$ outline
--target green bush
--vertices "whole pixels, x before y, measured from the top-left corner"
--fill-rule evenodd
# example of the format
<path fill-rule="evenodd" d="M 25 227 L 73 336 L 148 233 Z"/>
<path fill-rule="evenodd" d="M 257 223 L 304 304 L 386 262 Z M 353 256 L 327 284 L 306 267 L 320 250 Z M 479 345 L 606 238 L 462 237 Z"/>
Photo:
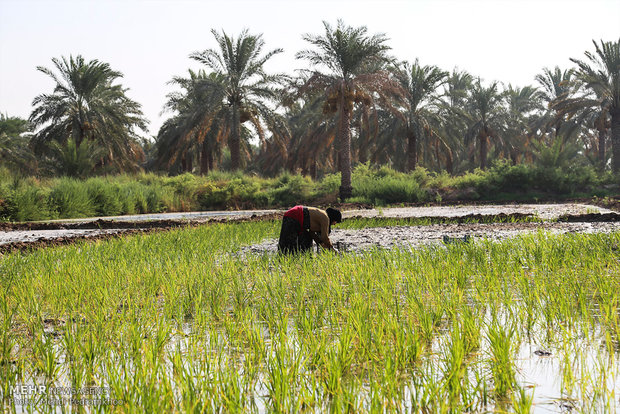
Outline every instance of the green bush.
<path fill-rule="evenodd" d="M 68 178 L 56 178 L 44 180 L 19 177 L 0 167 L 0 220 L 21 221 L 57 218 L 74 218 L 98 215 L 110 215 L 202 210 L 289 207 L 296 204 L 324 204 L 336 201 L 340 184 L 340 173 L 329 174 L 319 181 L 314 181 L 307 177 L 286 172 L 274 178 L 264 178 L 239 172 L 212 172 L 205 176 L 186 174 L 171 177 L 148 173 L 132 175 L 125 174 L 80 180 Z M 618 190 L 618 177 L 610 173 L 601 174 L 589 166 L 571 165 L 557 166 L 541 163 L 534 165 L 514 165 L 506 161 L 498 161 L 485 171 L 477 169 L 461 176 L 451 176 L 446 173 L 430 173 L 422 167 L 406 174 L 387 167 L 374 168 L 367 164 L 357 165 L 352 174 L 353 197 L 345 201 L 383 205 L 410 202 L 440 201 L 449 195 L 451 200 L 468 200 L 531 199 L 537 197 L 559 197 L 579 194 L 604 196 Z"/>
<path fill-rule="evenodd" d="M 110 182 L 103 178 L 92 178 L 86 181 L 87 192 L 94 205 L 93 206 L 96 214 L 100 216 L 113 216 L 121 214 L 123 205 L 122 207 L 121 197 L 119 193 L 119 186 Z"/>
<path fill-rule="evenodd" d="M 212 183 L 205 183 L 197 189 L 197 200 L 200 210 L 207 210 L 216 208 L 221 209 L 226 208 L 231 198 L 231 193 L 229 188 L 221 183 L 216 184 Z"/>
<path fill-rule="evenodd" d="M 34 186 L 21 186 L 13 192 L 8 208 L 12 221 L 34 221 L 54 218 L 57 216 L 50 209 L 48 205 L 49 190 L 44 189 Z"/>
<path fill-rule="evenodd" d="M 93 202 L 89 196 L 87 188 L 84 183 L 72 178 L 61 178 L 58 182 L 52 189 L 50 195 L 50 209 L 55 212 L 59 218 L 68 218 L 91 217 L 96 213 Z"/>
<path fill-rule="evenodd" d="M 299 175 L 293 175 L 289 173 L 283 173 L 274 184 L 272 188 L 267 191 L 268 196 L 276 206 L 280 206 L 284 207 L 307 203 L 312 199 L 312 191 L 314 185 L 310 178 Z"/>
<path fill-rule="evenodd" d="M 425 193 L 420 188 L 418 183 L 412 179 L 401 179 L 394 177 L 384 177 L 382 178 L 359 181 L 353 191 L 353 196 L 362 198 L 367 200 L 371 200 L 374 204 L 380 205 L 403 202 L 414 202 L 426 200 Z"/>
<path fill-rule="evenodd" d="M 364 200 L 379 205 L 394 203 L 424 201 L 428 198 L 425 191 L 421 189 L 418 179 L 426 179 L 426 175 L 420 171 L 413 172 L 409 174 L 397 172 L 387 167 L 382 167 L 376 170 L 370 169 L 365 163 L 356 168 L 353 175 L 353 196 L 354 200 Z"/>
<path fill-rule="evenodd" d="M 487 193 L 498 192 L 496 191 L 507 192 L 527 191 L 532 188 L 532 168 L 523 164 L 513 165 L 508 161 L 500 161 L 493 165 L 486 175 L 486 179 L 481 181 L 478 186 L 480 190 L 486 190 Z"/>

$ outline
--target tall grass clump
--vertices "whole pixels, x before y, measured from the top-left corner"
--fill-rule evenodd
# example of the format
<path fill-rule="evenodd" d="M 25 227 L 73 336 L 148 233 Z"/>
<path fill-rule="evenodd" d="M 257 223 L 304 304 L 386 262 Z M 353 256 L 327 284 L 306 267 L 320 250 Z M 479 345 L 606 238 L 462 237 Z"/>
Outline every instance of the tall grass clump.
<path fill-rule="evenodd" d="M 96 211 L 94 204 L 90 198 L 87 187 L 77 180 L 72 178 L 62 178 L 52 189 L 49 197 L 50 209 L 55 212 L 56 216 L 60 218 L 89 217 L 94 215 Z"/>
<path fill-rule="evenodd" d="M 101 177 L 89 179 L 86 184 L 89 197 L 94 205 L 95 213 L 100 216 L 114 216 L 122 213 L 123 211 L 122 197 L 120 193 L 120 185 L 110 182 L 106 179 Z"/>
<path fill-rule="evenodd" d="M 352 179 L 354 184 L 353 187 L 353 197 L 355 201 L 362 201 L 379 205 L 395 203 L 424 201 L 428 198 L 426 192 L 421 188 L 419 183 L 413 174 L 406 174 L 397 172 L 387 167 L 382 167 L 377 170 L 372 170 L 366 164 L 362 164 L 355 169 Z"/>
<path fill-rule="evenodd" d="M 279 176 L 272 187 L 268 192 L 268 196 L 278 205 L 283 206 L 291 206 L 297 204 L 307 203 L 313 198 L 314 188 L 315 185 L 309 177 L 303 177 L 300 175 L 295 175 L 285 172 Z"/>
<path fill-rule="evenodd" d="M 473 190 L 470 197 L 491 200 L 500 198 L 526 199 L 557 196 L 566 197 L 580 195 L 592 195 L 608 193 L 608 187 L 617 185 L 616 178 L 610 173 L 599 173 L 594 167 L 577 165 L 556 166 L 541 164 L 513 164 L 506 160 L 498 160 L 486 171 L 479 170 L 456 177 L 448 184 L 456 188 Z"/>
<path fill-rule="evenodd" d="M 318 180 L 285 171 L 274 177 L 263 177 L 240 173 L 212 172 L 203 177 L 187 173 L 175 176 L 163 176 L 151 173 L 94 177 L 83 180 L 72 178 L 23 178 L 4 170 L 0 174 L 0 220 L 21 221 L 79 217 L 90 215 L 106 215 L 209 210 L 271 208 L 285 208 L 296 204 L 327 205 L 338 202 L 339 174 L 329 174 Z M 380 205 L 427 202 L 446 202 L 476 200 L 527 200 L 594 195 L 604 197 L 620 190 L 617 180 L 611 173 L 599 173 L 589 167 L 559 168 L 535 165 L 514 165 L 500 161 L 487 170 L 476 170 L 461 176 L 451 176 L 446 173 L 432 173 L 420 167 L 409 173 L 398 172 L 386 166 L 374 168 L 367 164 L 360 164 L 354 169 L 352 179 L 353 197 L 344 202 L 359 202 Z"/>
<path fill-rule="evenodd" d="M 0 186 L 0 220 L 27 221 L 56 218 L 56 212 L 51 209 L 49 204 L 50 190 L 46 188 L 42 188 L 36 185 L 32 185 L 27 183 L 16 182 L 9 185 Z"/>

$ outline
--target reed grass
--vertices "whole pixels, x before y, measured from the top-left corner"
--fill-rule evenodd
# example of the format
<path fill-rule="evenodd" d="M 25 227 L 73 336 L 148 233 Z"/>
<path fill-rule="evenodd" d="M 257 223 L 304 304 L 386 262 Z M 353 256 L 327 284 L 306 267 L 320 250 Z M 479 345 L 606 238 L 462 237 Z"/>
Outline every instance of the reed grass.
<path fill-rule="evenodd" d="M 315 180 L 296 174 L 284 172 L 274 177 L 261 177 L 254 174 L 232 173 L 214 171 L 203 177 L 187 173 L 171 177 L 149 173 L 112 175 L 77 179 L 66 177 L 45 178 L 20 176 L 0 167 L 0 221 L 26 221 L 85 217 L 94 215 L 107 216 L 148 213 L 233 209 L 286 208 L 298 204 L 324 205 L 336 202 L 340 180 L 339 174 L 330 174 Z M 353 198 L 344 201 L 371 204 L 379 206 L 412 202 L 451 202 L 469 200 L 520 200 L 559 199 L 573 197 L 603 197 L 618 194 L 618 178 L 609 173 L 596 172 L 593 168 L 577 167 L 568 170 L 543 168 L 535 165 L 514 165 L 501 161 L 484 171 L 479 170 L 460 176 L 451 176 L 446 173 L 436 174 L 421 168 L 406 174 L 387 167 L 374 168 L 367 164 L 357 165 L 352 174 Z"/>

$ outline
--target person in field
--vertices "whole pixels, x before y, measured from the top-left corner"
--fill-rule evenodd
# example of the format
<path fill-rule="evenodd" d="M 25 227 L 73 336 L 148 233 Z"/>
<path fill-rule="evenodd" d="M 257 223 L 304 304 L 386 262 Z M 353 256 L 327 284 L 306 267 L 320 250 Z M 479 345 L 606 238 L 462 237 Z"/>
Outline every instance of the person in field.
<path fill-rule="evenodd" d="M 312 244 L 313 240 L 319 245 L 328 250 L 337 251 L 332 245 L 329 237 L 331 225 L 342 222 L 342 213 L 338 210 L 330 207 L 326 210 L 298 205 L 284 212 L 278 246 L 278 252 L 286 254 L 309 251 L 312 249 Z"/>

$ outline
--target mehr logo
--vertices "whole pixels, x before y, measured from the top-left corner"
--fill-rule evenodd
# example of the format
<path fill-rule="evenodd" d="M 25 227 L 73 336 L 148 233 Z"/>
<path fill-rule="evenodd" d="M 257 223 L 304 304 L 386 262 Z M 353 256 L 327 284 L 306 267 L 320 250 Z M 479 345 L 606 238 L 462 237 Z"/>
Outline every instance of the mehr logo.
<path fill-rule="evenodd" d="M 47 388 L 45 385 L 18 385 L 11 387 L 11 392 L 15 395 L 35 395 L 46 394 Z"/>

